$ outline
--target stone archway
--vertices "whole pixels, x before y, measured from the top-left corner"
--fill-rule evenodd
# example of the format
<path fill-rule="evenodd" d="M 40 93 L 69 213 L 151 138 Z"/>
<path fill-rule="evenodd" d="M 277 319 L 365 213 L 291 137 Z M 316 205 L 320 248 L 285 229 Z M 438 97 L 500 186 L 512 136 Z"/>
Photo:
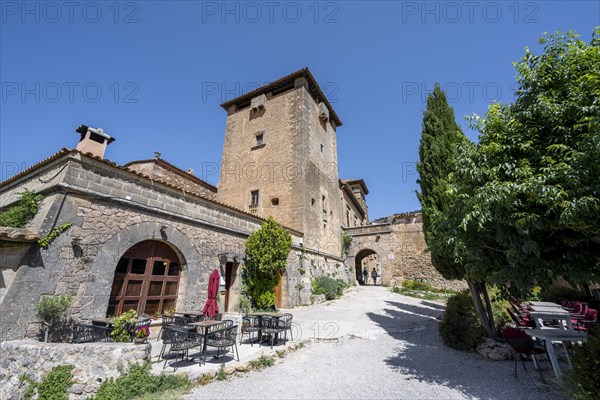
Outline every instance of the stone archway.
<path fill-rule="evenodd" d="M 144 222 L 128 226 L 105 242 L 88 269 L 93 281 L 88 283 L 81 301 L 80 318 L 84 319 L 103 318 L 107 309 L 115 271 L 115 267 L 124 253 L 136 244 L 148 240 L 156 240 L 164 242 L 170 245 L 178 255 L 181 263 L 180 294 L 176 304 L 187 304 L 186 297 L 190 266 L 200 266 L 200 256 L 190 239 L 174 227 L 156 222 Z"/>
<path fill-rule="evenodd" d="M 356 278 L 360 285 L 364 285 L 368 284 L 371 279 L 371 272 L 373 268 L 380 269 L 380 264 L 376 266 L 376 262 L 373 262 L 376 256 L 378 259 L 378 253 L 370 248 L 360 250 L 354 257 L 355 263 L 355 272 Z"/>

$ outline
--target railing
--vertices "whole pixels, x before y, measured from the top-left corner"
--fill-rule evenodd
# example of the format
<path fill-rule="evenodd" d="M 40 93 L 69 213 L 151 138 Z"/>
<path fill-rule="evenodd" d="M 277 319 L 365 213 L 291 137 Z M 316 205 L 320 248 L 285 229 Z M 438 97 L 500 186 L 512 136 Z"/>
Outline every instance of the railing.
<path fill-rule="evenodd" d="M 258 205 L 256 204 L 251 204 L 247 207 L 249 208 L 249 212 L 254 215 L 258 215 Z"/>

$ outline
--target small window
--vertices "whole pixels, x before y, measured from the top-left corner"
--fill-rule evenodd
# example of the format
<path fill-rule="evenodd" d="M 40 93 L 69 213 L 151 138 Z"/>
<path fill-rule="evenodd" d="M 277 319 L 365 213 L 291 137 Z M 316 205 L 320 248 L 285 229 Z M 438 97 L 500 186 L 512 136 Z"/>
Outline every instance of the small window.
<path fill-rule="evenodd" d="M 324 145 L 322 144 L 320 144 L 320 150 L 322 154 L 324 150 Z"/>
<path fill-rule="evenodd" d="M 259 191 L 257 190 L 253 191 L 251 191 L 251 205 L 257 206 L 259 202 Z"/>
<path fill-rule="evenodd" d="M 311 204 L 313 207 L 315 203 L 315 199 L 313 198 L 311 198 Z"/>
<path fill-rule="evenodd" d="M 256 135 L 256 146 L 264 144 L 264 134 L 262 133 Z"/>
<path fill-rule="evenodd" d="M 279 204 L 279 198 L 272 198 L 271 201 L 272 206 L 278 206 Z"/>

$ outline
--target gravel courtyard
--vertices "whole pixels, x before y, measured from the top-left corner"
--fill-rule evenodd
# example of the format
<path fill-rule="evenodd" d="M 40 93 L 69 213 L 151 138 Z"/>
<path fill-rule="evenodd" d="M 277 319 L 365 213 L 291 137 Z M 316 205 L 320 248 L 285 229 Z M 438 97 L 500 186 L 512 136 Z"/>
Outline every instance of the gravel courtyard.
<path fill-rule="evenodd" d="M 216 382 L 193 390 L 185 399 L 377 399 L 524 399 L 531 400 L 562 399 L 557 384 L 546 385 L 542 383 L 538 373 L 530 369 L 526 374 L 519 363 L 518 380 L 513 376 L 513 361 L 491 361 L 473 353 L 458 352 L 444 346 L 437 332 L 438 318 L 442 313 L 444 307 L 436 303 L 395 294 L 382 287 L 359 287 L 345 295 L 342 299 L 315 306 L 298 308 L 291 311 L 298 326 L 294 336 L 295 340 L 313 339 L 306 347 L 290 354 L 272 367 L 223 382 Z M 546 367 L 544 373 L 547 381 L 552 381 L 553 377 L 547 363 L 543 363 Z"/>

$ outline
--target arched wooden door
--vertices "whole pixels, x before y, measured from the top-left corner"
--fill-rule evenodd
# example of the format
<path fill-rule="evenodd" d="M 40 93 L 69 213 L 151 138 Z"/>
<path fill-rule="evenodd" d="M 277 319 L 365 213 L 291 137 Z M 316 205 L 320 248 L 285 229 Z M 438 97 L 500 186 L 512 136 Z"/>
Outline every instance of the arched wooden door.
<path fill-rule="evenodd" d="M 175 307 L 180 277 L 180 261 L 176 253 L 170 246 L 163 242 L 152 240 L 148 240 L 139 243 L 130 248 L 120 259 L 116 268 L 106 316 L 115 316 L 132 309 L 136 310 L 140 314 L 144 313 L 150 316 L 161 314 L 165 309 Z"/>

